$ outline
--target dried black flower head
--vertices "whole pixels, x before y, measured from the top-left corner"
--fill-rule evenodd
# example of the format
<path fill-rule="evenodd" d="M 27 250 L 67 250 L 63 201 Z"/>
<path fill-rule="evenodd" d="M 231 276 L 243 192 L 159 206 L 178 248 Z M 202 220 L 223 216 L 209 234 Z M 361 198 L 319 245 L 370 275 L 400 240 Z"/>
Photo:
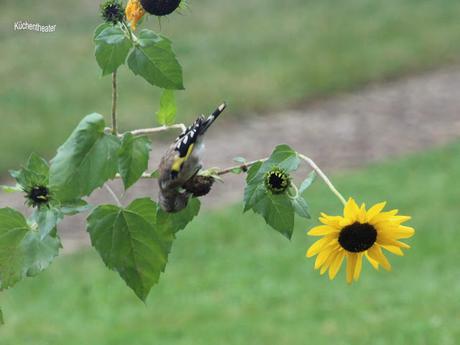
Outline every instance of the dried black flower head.
<path fill-rule="evenodd" d="M 182 0 L 140 0 L 141 4 L 145 11 L 153 15 L 160 16 L 164 16 L 170 14 L 176 10 L 179 6 Z"/>
<path fill-rule="evenodd" d="M 205 195 L 209 193 L 214 182 L 214 178 L 211 176 L 196 175 L 192 178 L 183 186 L 186 191 L 190 193 L 195 197 L 200 197 Z"/>
<path fill-rule="evenodd" d="M 109 23 L 116 24 L 123 21 L 124 15 L 124 10 L 123 6 L 121 2 L 117 0 L 108 0 L 101 4 L 101 14 L 104 20 Z"/>
<path fill-rule="evenodd" d="M 284 170 L 278 167 L 274 167 L 269 171 L 265 174 L 264 181 L 265 185 L 268 190 L 274 194 L 280 194 L 286 191 L 290 185 L 291 181 L 290 175 Z"/>
<path fill-rule="evenodd" d="M 51 193 L 48 187 L 43 185 L 36 185 L 34 186 L 29 187 L 25 189 L 26 197 L 26 203 L 28 206 L 35 207 L 48 206 L 52 198 L 52 197 Z"/>

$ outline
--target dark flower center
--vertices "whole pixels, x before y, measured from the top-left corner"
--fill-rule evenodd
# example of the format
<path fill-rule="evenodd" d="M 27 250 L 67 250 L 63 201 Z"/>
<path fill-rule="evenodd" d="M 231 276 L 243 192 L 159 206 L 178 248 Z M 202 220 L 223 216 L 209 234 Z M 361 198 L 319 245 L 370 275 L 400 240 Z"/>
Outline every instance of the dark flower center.
<path fill-rule="evenodd" d="M 269 190 L 273 193 L 278 194 L 284 192 L 289 186 L 290 182 L 290 178 L 288 174 L 283 170 L 278 168 L 275 168 L 267 173 L 265 177 L 265 184 L 268 190 Z"/>
<path fill-rule="evenodd" d="M 39 206 L 43 204 L 47 204 L 49 202 L 50 198 L 50 193 L 48 188 L 44 186 L 35 186 L 30 189 L 30 190 L 27 195 L 28 200 L 29 199 L 33 206 Z"/>
<path fill-rule="evenodd" d="M 348 251 L 356 253 L 364 251 L 370 248 L 375 242 L 377 238 L 377 232 L 375 228 L 371 225 L 367 223 L 361 224 L 363 223 L 356 222 L 343 228 L 340 233 L 338 241 L 343 248 Z"/>
<path fill-rule="evenodd" d="M 158 16 L 162 16 L 167 15 L 171 13 L 178 8 L 181 2 L 181 0 L 140 0 L 142 7 L 149 13 Z"/>

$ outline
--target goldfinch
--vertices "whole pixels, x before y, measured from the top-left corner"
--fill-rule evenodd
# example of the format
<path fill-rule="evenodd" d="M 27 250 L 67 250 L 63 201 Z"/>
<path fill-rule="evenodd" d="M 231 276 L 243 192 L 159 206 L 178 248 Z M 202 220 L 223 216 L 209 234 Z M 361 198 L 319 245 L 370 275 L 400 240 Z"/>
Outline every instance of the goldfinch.
<path fill-rule="evenodd" d="M 207 119 L 204 115 L 199 116 L 196 121 L 181 134 L 177 137 L 175 141 L 169 148 L 162 158 L 159 165 L 159 185 L 160 189 L 159 198 L 159 203 L 162 209 L 166 212 L 177 212 L 186 207 L 191 193 L 184 190 L 184 186 L 189 180 L 195 176 L 202 167 L 201 156 L 204 148 L 203 141 L 204 134 L 226 107 L 226 103 L 222 103 Z"/>

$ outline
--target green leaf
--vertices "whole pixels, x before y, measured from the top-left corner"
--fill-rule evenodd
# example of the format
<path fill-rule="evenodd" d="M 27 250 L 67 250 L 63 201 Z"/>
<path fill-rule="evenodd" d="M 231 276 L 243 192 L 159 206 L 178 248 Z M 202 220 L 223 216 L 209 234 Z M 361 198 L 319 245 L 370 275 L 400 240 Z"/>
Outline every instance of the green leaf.
<path fill-rule="evenodd" d="M 92 206 L 90 205 L 85 201 L 81 199 L 70 201 L 64 203 L 60 205 L 60 211 L 65 215 L 69 215 L 69 216 L 84 212 L 90 210 Z"/>
<path fill-rule="evenodd" d="M 145 301 L 152 286 L 158 282 L 160 274 L 164 269 L 167 261 L 168 249 L 162 240 L 154 223 L 154 217 L 157 208 L 155 203 L 147 198 L 136 200 L 126 208 L 122 208 L 112 205 L 102 205 L 95 208 L 88 218 L 88 229 L 93 247 L 98 251 L 107 267 L 118 272 L 122 278 L 141 300 Z"/>
<path fill-rule="evenodd" d="M 300 161 L 298 154 L 287 145 L 278 145 L 271 155 L 266 161 L 257 163 L 250 168 L 246 179 L 246 185 L 244 195 L 244 212 L 251 209 L 256 213 L 261 214 L 269 225 L 288 238 L 291 238 L 294 224 L 294 205 L 287 194 L 273 194 L 266 189 L 264 182 L 264 175 L 274 167 L 278 167 L 289 172 L 297 169 L 299 165 Z"/>
<path fill-rule="evenodd" d="M 171 41 L 164 37 L 156 35 L 153 31 L 144 29 L 139 34 L 139 39 L 138 43 L 129 55 L 128 60 L 128 66 L 135 75 L 139 75 L 152 85 L 167 89 L 184 89 L 183 82 L 182 69 L 171 47 Z"/>
<path fill-rule="evenodd" d="M 168 244 L 168 252 L 170 249 L 171 245 L 176 233 L 186 227 L 200 211 L 200 201 L 196 198 L 191 198 L 188 203 L 186 208 L 176 213 L 168 213 L 164 211 L 158 206 L 156 225 L 157 223 L 157 228 L 162 237 L 164 242 Z"/>
<path fill-rule="evenodd" d="M 309 213 L 309 208 L 307 203 L 303 197 L 299 194 L 297 198 L 291 199 L 292 205 L 293 206 L 296 213 L 301 217 L 305 218 L 310 219 L 311 217 Z"/>
<path fill-rule="evenodd" d="M 47 162 L 42 158 L 34 153 L 32 153 L 29 157 L 28 161 L 24 167 L 18 170 L 13 170 L 9 172 L 11 176 L 16 179 L 17 183 L 21 186 L 26 188 L 30 186 L 40 184 L 47 185 L 49 178 L 49 167 Z"/>
<path fill-rule="evenodd" d="M 174 91 L 172 90 L 165 89 L 162 94 L 160 101 L 160 108 L 157 114 L 157 120 L 159 124 L 164 125 L 170 125 L 174 124 L 176 116 L 176 103 Z"/>
<path fill-rule="evenodd" d="M 285 170 L 288 172 L 295 171 L 298 167 L 300 163 L 300 160 L 296 151 L 295 151 L 287 145 L 283 144 L 277 146 L 268 159 L 262 163 L 262 165 L 254 178 L 258 180 L 262 180 L 266 172 L 270 171 L 275 166 Z"/>
<path fill-rule="evenodd" d="M 58 253 L 60 246 L 60 242 L 58 238 L 53 236 L 47 236 L 42 240 L 39 232 L 30 228 L 26 220 L 22 214 L 15 210 L 10 208 L 2 208 L 0 211 L 0 290 L 8 288 L 12 286 L 24 277 L 35 275 L 47 267 Z"/>
<path fill-rule="evenodd" d="M 234 157 L 233 160 L 234 161 L 238 163 L 244 164 L 248 162 L 247 161 L 244 157 L 236 156 L 238 157 Z"/>
<path fill-rule="evenodd" d="M 302 194 L 307 189 L 311 186 L 314 181 L 316 177 L 316 173 L 315 171 L 311 171 L 308 176 L 302 183 L 299 189 L 299 194 Z"/>
<path fill-rule="evenodd" d="M 56 208 L 51 206 L 52 207 L 41 207 L 36 210 L 33 215 L 33 218 L 36 223 L 38 227 L 38 230 L 40 234 L 40 239 L 42 240 L 52 232 L 56 227 L 59 222 L 63 219 L 64 215 L 60 210 Z"/>
<path fill-rule="evenodd" d="M 290 200 L 288 196 L 283 194 L 279 195 L 272 194 L 267 192 L 264 198 L 261 198 L 257 203 L 253 205 L 253 210 L 263 216 L 266 222 L 266 223 L 285 236 L 290 239 L 292 235 L 294 224 L 294 211 Z"/>
<path fill-rule="evenodd" d="M 56 192 L 56 198 L 62 202 L 73 201 L 91 193 L 95 189 L 101 186 L 108 180 L 114 178 L 117 171 L 118 163 L 118 152 L 120 145 L 120 141 L 117 136 L 104 133 L 105 123 L 103 117 L 99 114 L 94 113 L 85 117 L 80 123 L 67 140 L 58 150 L 57 155 L 51 160 L 50 175 L 50 182 L 51 188 Z"/>
<path fill-rule="evenodd" d="M 0 325 L 4 325 L 4 321 L 2 309 L 0 307 Z"/>
<path fill-rule="evenodd" d="M 0 188 L 6 193 L 23 192 L 23 189 L 22 189 L 20 184 L 17 184 L 14 186 L 1 185 Z"/>
<path fill-rule="evenodd" d="M 131 41 L 125 34 L 119 26 L 110 26 L 108 27 L 102 28 L 94 40 L 96 44 L 95 55 L 97 62 L 102 71 L 103 76 L 114 72 L 121 65 L 125 62 L 132 45 Z"/>
<path fill-rule="evenodd" d="M 98 25 L 95 30 L 93 34 L 93 42 L 101 32 L 107 28 L 111 27 L 113 25 L 108 23 L 107 23 L 103 23 L 99 25 Z"/>
<path fill-rule="evenodd" d="M 118 169 L 123 181 L 125 190 L 131 186 L 141 178 L 143 173 L 147 170 L 148 167 L 149 153 L 151 149 L 151 143 L 148 137 L 142 136 L 135 136 L 130 133 L 126 133 L 123 137 L 119 153 L 118 164 Z"/>

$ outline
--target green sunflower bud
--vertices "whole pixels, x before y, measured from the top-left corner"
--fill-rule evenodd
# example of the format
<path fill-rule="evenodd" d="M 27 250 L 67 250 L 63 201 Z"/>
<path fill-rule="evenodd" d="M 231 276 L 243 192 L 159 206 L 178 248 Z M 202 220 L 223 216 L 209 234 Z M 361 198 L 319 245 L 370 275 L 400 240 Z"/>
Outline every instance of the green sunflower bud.
<path fill-rule="evenodd" d="M 52 198 L 52 194 L 48 187 L 43 185 L 35 185 L 29 187 L 24 190 L 26 194 L 26 204 L 31 207 L 35 207 L 39 208 L 42 206 L 48 206 Z"/>
<path fill-rule="evenodd" d="M 288 188 L 291 182 L 291 178 L 289 174 L 283 169 L 276 167 L 274 167 L 264 175 L 264 182 L 266 189 L 274 194 L 280 194 L 285 192 Z"/>
<path fill-rule="evenodd" d="M 100 7 L 101 9 L 101 15 L 106 22 L 108 23 L 117 24 L 118 22 L 122 22 L 124 18 L 124 10 L 123 6 L 121 2 L 117 0 L 108 0 L 103 3 L 102 3 Z"/>
<path fill-rule="evenodd" d="M 179 6 L 182 0 L 140 0 L 141 4 L 145 11 L 153 15 L 160 16 L 164 16 L 170 14 L 176 10 Z"/>

